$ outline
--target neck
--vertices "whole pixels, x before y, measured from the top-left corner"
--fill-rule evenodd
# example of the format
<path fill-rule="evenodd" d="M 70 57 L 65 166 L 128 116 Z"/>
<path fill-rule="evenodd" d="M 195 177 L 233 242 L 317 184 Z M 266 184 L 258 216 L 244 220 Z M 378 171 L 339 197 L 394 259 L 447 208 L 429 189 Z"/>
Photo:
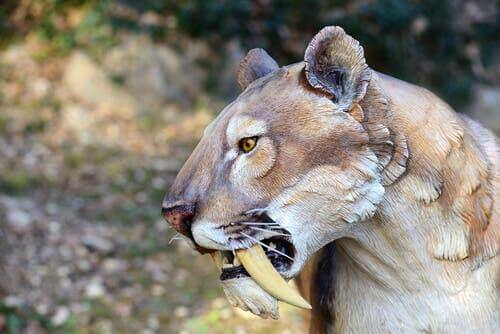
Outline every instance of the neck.
<path fill-rule="evenodd" d="M 343 239 L 338 241 L 340 253 L 353 269 L 363 273 L 360 277 L 364 280 L 370 280 L 374 285 L 397 292 L 417 293 L 423 291 L 446 289 L 450 291 L 460 291 L 463 287 L 467 280 L 466 273 L 470 271 L 469 260 L 445 261 L 435 256 L 434 241 L 439 226 L 445 219 L 440 207 L 424 204 L 404 196 L 398 188 L 405 186 L 403 182 L 395 186 L 387 187 L 385 197 L 379 207 L 378 211 L 372 219 L 357 224 L 352 230 L 351 237 Z M 459 252 L 464 248 L 464 240 L 458 232 L 452 242 Z"/>
<path fill-rule="evenodd" d="M 385 195 L 373 219 L 354 225 L 351 238 L 338 242 L 349 258 L 380 284 L 400 289 L 418 289 L 417 282 L 424 288 L 434 285 L 444 285 L 448 288 L 461 289 L 462 283 L 458 278 L 473 258 L 481 258 L 478 254 L 482 251 L 473 241 L 479 238 L 477 230 L 481 230 L 485 219 L 480 213 L 472 212 L 476 201 L 490 196 L 486 189 L 483 194 L 481 188 L 487 189 L 487 164 L 482 153 L 466 134 L 465 124 L 449 106 L 426 90 L 383 75 L 374 74 L 363 105 L 367 129 L 386 127 L 391 135 L 392 155 L 383 166 L 381 182 L 385 185 Z M 375 143 L 384 142 L 377 139 L 378 132 L 372 131 Z M 373 145 L 375 151 L 381 145 Z M 444 269 L 447 273 L 441 279 Z"/>
<path fill-rule="evenodd" d="M 492 219 L 491 191 L 489 175 L 489 162 L 469 132 L 467 125 L 443 102 L 427 91 L 385 76 L 376 77 L 373 81 L 379 92 L 391 92 L 392 96 L 386 96 L 386 106 L 391 112 L 381 119 L 394 138 L 404 138 L 403 143 L 407 143 L 406 151 L 409 155 L 402 171 L 394 169 L 384 176 L 396 174 L 397 178 L 382 178 L 386 193 L 376 213 L 371 219 L 353 224 L 348 237 L 336 241 L 334 286 L 323 309 L 327 308 L 339 332 L 353 330 L 353 327 L 341 327 L 349 323 L 359 325 L 358 331 L 363 331 L 363 326 L 371 326 L 385 332 L 402 332 L 428 328 L 433 321 L 448 322 L 446 315 L 436 320 L 431 315 L 444 309 L 455 312 L 455 323 L 464 325 L 475 317 L 483 321 L 486 317 L 477 313 L 491 314 L 495 304 L 496 265 L 490 259 L 496 254 L 497 240 L 494 228 L 488 228 L 488 221 Z M 370 107 L 375 99 L 370 99 L 362 106 L 366 116 L 371 117 Z M 386 168 L 391 167 L 391 159 Z"/>
<path fill-rule="evenodd" d="M 494 310 L 497 303 L 495 285 L 498 275 L 498 265 L 493 261 L 488 261 L 477 268 L 473 259 L 449 260 L 437 259 L 433 252 L 433 242 L 435 223 L 441 223 L 439 214 L 417 202 L 409 203 L 399 195 L 397 189 L 388 189 L 377 214 L 370 220 L 361 223 L 353 230 L 353 237 L 336 240 L 337 250 L 331 270 L 335 270 L 333 288 L 329 289 L 329 303 L 323 303 L 323 308 L 330 312 L 330 328 L 335 328 L 337 332 L 362 332 L 364 328 L 371 328 L 373 332 L 411 332 L 424 328 L 431 328 L 431 323 L 436 322 L 436 329 L 441 329 L 445 332 L 460 332 L 460 328 L 466 328 L 465 332 L 476 329 L 486 330 L 495 324 L 496 314 Z M 460 243 L 458 236 L 455 242 Z"/>

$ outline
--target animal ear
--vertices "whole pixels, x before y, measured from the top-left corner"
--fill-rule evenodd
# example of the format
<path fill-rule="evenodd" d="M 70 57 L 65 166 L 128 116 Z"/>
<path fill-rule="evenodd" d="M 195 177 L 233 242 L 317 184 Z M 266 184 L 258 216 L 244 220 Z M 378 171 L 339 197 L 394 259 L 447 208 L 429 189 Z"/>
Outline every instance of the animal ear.
<path fill-rule="evenodd" d="M 304 58 L 305 62 L 305 72 L 307 80 L 312 87 L 321 91 L 329 95 L 342 111 L 347 111 L 364 97 L 366 89 L 371 77 L 371 72 L 365 60 L 363 50 L 358 41 L 346 34 L 342 28 L 335 26 L 330 26 L 322 29 L 312 40 L 306 49 Z"/>
<path fill-rule="evenodd" d="M 280 68 L 279 67 L 276 61 L 264 50 L 259 48 L 256 48 L 249 51 L 243 60 L 240 62 L 238 72 L 238 83 L 243 91 L 251 82 L 257 79 L 266 75 Z"/>

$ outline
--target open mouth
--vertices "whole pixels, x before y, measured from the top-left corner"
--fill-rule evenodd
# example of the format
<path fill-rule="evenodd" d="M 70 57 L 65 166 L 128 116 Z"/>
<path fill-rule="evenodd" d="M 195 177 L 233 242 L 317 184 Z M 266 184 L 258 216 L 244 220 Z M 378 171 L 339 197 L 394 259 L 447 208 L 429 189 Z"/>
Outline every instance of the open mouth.
<path fill-rule="evenodd" d="M 214 261 L 217 266 L 221 271 L 220 280 L 236 279 L 249 276 L 264 290 L 270 295 L 277 299 L 295 306 L 307 309 L 311 309 L 310 305 L 298 292 L 288 285 L 286 281 L 280 273 L 286 272 L 292 266 L 295 253 L 295 249 L 292 243 L 285 237 L 272 237 L 264 240 L 255 240 L 257 243 L 250 247 L 245 249 L 238 249 L 233 252 L 225 251 L 218 251 L 211 254 Z"/>
<path fill-rule="evenodd" d="M 271 264 L 280 274 L 290 269 L 293 263 L 293 259 L 295 254 L 295 250 L 292 243 L 288 241 L 285 237 L 273 237 L 260 241 L 264 244 L 268 246 L 264 248 L 265 254 Z M 235 255 L 229 251 L 221 251 L 222 269 L 220 279 L 223 280 L 246 277 L 250 276 L 250 275 Z"/>

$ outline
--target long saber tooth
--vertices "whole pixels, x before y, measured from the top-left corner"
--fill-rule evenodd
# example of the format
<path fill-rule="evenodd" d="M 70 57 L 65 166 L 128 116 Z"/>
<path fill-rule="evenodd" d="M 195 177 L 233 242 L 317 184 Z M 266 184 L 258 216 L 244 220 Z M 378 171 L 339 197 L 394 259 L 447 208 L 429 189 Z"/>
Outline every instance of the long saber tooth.
<path fill-rule="evenodd" d="M 248 249 L 242 249 L 236 250 L 236 255 L 243 266 L 254 280 L 266 291 L 277 299 L 295 306 L 307 309 L 311 309 L 311 305 L 306 300 L 301 297 L 299 293 L 287 284 L 287 283 L 276 270 L 268 259 L 263 249 L 260 245 L 255 245 Z"/>

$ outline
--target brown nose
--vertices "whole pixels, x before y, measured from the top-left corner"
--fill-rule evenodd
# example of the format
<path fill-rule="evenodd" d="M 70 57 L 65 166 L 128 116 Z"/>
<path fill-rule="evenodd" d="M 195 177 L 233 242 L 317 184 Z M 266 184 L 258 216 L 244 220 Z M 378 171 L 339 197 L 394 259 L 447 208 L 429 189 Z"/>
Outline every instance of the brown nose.
<path fill-rule="evenodd" d="M 195 204 L 181 204 L 179 205 L 166 206 L 162 207 L 162 213 L 165 218 L 170 225 L 177 231 L 182 234 L 192 239 L 191 226 L 193 218 L 195 214 Z"/>

